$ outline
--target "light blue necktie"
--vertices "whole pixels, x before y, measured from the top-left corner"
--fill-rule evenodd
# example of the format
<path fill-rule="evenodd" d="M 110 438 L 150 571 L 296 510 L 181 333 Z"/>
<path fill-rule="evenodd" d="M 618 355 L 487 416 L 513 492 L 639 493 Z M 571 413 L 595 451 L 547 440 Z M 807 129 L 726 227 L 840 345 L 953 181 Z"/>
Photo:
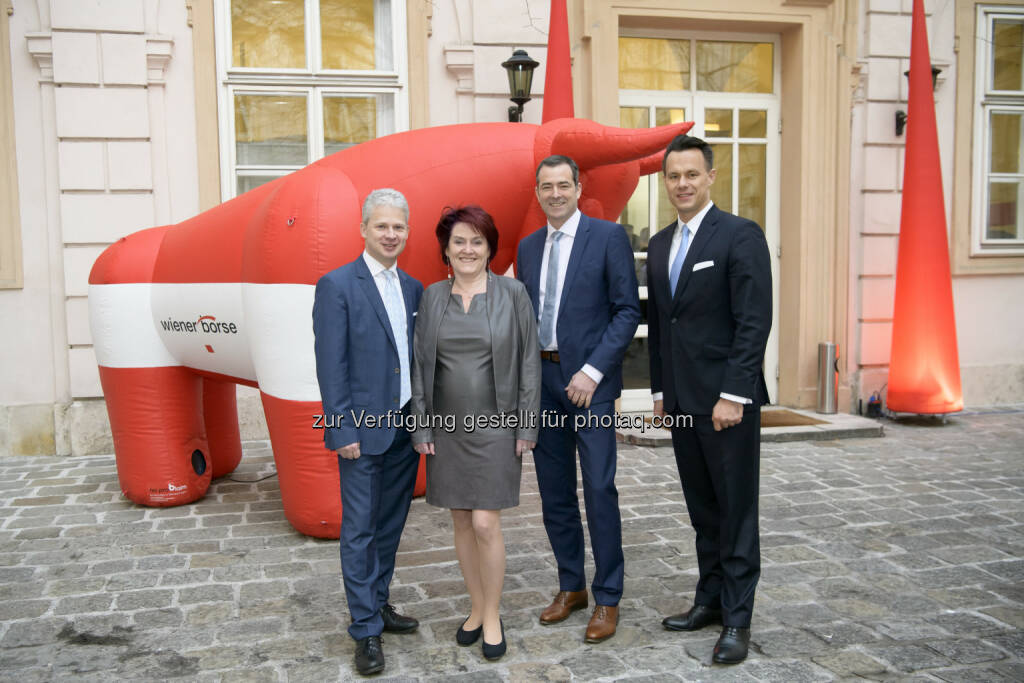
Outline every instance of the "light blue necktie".
<path fill-rule="evenodd" d="M 407 323 L 397 281 L 397 274 L 391 270 L 385 270 L 384 302 L 398 350 L 398 354 L 400 362 L 400 406 L 404 406 L 411 396 L 411 389 L 409 368 Z"/>
<path fill-rule="evenodd" d="M 670 278 L 671 292 L 674 297 L 680 275 L 683 262 L 689 245 L 690 233 L 688 226 L 682 223 L 682 233 L 680 246 L 670 270 Z"/>
<path fill-rule="evenodd" d="M 542 349 L 546 349 L 553 343 L 555 310 L 557 299 L 557 286 L 559 266 L 559 241 L 563 234 L 559 231 L 554 231 L 551 237 L 552 241 L 548 256 L 548 262 L 545 285 L 545 295 L 541 313 L 539 335 L 540 344 Z"/>

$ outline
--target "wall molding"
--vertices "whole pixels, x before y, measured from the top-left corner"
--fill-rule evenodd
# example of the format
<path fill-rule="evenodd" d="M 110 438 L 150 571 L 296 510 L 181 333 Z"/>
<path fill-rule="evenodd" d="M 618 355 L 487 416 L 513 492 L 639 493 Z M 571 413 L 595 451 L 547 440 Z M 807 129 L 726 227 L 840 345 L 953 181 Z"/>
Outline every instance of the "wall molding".
<path fill-rule="evenodd" d="M 13 13 L 13 7 L 9 1 L 4 1 L 5 10 L 0 17 L 0 289 L 22 289 L 24 284 L 18 176 L 17 172 L 13 88 L 13 74 L 10 56 L 10 17 Z"/>

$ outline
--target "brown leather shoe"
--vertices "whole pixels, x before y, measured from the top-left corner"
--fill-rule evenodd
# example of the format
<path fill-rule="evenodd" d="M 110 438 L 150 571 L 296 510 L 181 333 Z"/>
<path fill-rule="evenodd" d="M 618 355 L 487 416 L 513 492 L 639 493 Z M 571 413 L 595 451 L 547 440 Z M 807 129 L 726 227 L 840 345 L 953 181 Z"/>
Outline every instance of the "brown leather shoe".
<path fill-rule="evenodd" d="M 618 618 L 618 607 L 614 606 L 596 605 L 586 631 L 585 638 L 585 643 L 599 643 L 615 635 Z"/>
<path fill-rule="evenodd" d="M 563 621 L 569 617 L 571 612 L 588 607 L 588 594 L 586 589 L 580 591 L 559 591 L 549 606 L 543 610 L 539 619 L 541 624 L 549 625 Z"/>

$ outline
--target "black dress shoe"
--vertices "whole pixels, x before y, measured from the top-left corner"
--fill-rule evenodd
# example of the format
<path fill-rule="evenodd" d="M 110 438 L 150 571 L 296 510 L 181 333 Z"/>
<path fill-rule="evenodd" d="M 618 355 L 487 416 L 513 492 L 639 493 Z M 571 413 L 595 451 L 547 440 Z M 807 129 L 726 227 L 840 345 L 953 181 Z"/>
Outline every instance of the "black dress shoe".
<path fill-rule="evenodd" d="M 398 614 L 394 607 L 389 604 L 385 604 L 380 611 L 383 622 L 383 631 L 391 633 L 408 633 L 414 631 L 418 628 L 418 621 L 414 618 L 405 616 Z"/>
<path fill-rule="evenodd" d="M 464 630 L 465 621 L 458 629 L 456 633 L 456 641 L 459 646 L 469 646 L 475 643 L 480 637 L 483 631 L 483 626 L 482 624 L 474 630 Z"/>
<path fill-rule="evenodd" d="M 747 656 L 750 637 L 750 628 L 734 627 L 725 627 L 722 632 L 713 650 L 713 662 L 723 664 L 735 664 L 743 661 Z"/>
<path fill-rule="evenodd" d="M 702 629 L 710 624 L 722 624 L 721 610 L 702 605 L 694 605 L 690 610 L 682 614 L 670 616 L 663 619 L 662 624 L 666 629 L 676 631 L 690 631 Z"/>
<path fill-rule="evenodd" d="M 355 667 L 358 673 L 365 676 L 375 674 L 384 670 L 385 666 L 385 661 L 382 649 L 381 641 L 379 636 L 370 636 L 356 641 L 354 660 Z"/>
<path fill-rule="evenodd" d="M 507 645 L 502 621 L 500 621 L 501 633 L 501 641 L 497 644 L 488 644 L 484 638 L 482 641 L 482 655 L 488 660 L 493 661 L 501 658 L 506 653 Z"/>

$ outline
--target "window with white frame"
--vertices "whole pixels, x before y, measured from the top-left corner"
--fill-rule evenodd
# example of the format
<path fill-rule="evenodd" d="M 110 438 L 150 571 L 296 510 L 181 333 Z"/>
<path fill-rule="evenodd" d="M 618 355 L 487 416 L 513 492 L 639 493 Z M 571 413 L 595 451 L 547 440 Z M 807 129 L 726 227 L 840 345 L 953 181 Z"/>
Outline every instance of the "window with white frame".
<path fill-rule="evenodd" d="M 320 158 L 359 143 L 409 128 L 406 77 L 405 4 L 403 0 L 219 0 L 217 6 L 219 33 L 218 64 L 223 198 L 230 198 L 303 167 Z"/>
<path fill-rule="evenodd" d="M 1024 57 L 1024 8 L 1005 6 L 979 6 L 978 21 L 975 127 L 975 226 L 972 253 L 979 255 L 1024 255 Z"/>

